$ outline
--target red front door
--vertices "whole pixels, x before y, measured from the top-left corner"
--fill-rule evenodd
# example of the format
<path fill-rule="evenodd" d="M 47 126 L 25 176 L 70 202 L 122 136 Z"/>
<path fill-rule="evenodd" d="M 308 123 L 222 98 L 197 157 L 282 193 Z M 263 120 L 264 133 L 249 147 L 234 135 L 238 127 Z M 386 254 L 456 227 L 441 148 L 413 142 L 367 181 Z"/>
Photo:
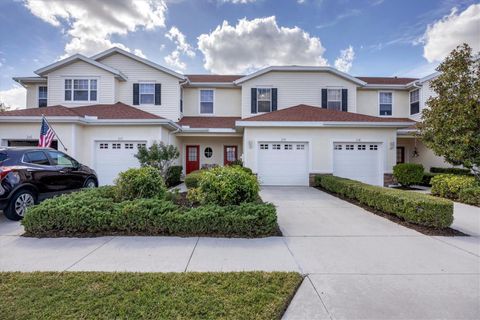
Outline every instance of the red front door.
<path fill-rule="evenodd" d="M 238 159 L 237 154 L 237 146 L 224 146 L 224 165 L 227 165 L 237 160 Z"/>
<path fill-rule="evenodd" d="M 199 170 L 199 146 L 197 145 L 193 146 L 189 145 L 191 146 L 186 146 L 186 174 L 196 170 Z"/>

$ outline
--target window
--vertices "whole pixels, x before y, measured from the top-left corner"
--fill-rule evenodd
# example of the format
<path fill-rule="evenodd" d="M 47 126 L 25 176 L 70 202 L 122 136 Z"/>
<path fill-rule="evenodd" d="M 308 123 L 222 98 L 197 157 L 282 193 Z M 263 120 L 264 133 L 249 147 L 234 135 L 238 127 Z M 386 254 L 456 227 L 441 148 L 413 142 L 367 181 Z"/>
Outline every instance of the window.
<path fill-rule="evenodd" d="M 270 112 L 271 110 L 271 88 L 257 88 L 257 111 L 260 112 Z"/>
<path fill-rule="evenodd" d="M 200 114 L 213 114 L 214 112 L 214 91 L 209 89 L 210 90 L 200 90 Z"/>
<path fill-rule="evenodd" d="M 370 145 L 369 148 L 371 150 L 378 150 L 378 145 Z"/>
<path fill-rule="evenodd" d="M 64 95 L 65 101 L 97 101 L 97 79 L 65 79 L 65 93 Z"/>
<path fill-rule="evenodd" d="M 112 149 L 121 149 L 121 144 L 119 143 L 112 143 Z"/>
<path fill-rule="evenodd" d="M 268 150 L 269 148 L 268 149 L 268 144 L 260 144 L 260 149 L 263 150 Z"/>
<path fill-rule="evenodd" d="M 338 144 L 334 145 L 334 150 L 342 150 L 342 146 L 343 145 Z"/>
<path fill-rule="evenodd" d="M 379 92 L 379 112 L 381 116 L 388 116 L 392 115 L 393 96 L 392 92 Z"/>
<path fill-rule="evenodd" d="M 140 83 L 139 86 L 139 103 L 142 104 L 154 104 L 155 100 L 155 84 L 153 83 Z"/>
<path fill-rule="evenodd" d="M 410 113 L 411 115 L 416 114 L 420 112 L 419 97 L 420 90 L 418 89 L 417 89 L 410 92 Z"/>
<path fill-rule="evenodd" d="M 293 148 L 292 144 L 285 144 L 284 146 L 284 150 L 293 150 Z"/>
<path fill-rule="evenodd" d="M 354 150 L 354 145 L 346 145 L 346 150 Z"/>
<path fill-rule="evenodd" d="M 305 149 L 305 145 L 303 144 L 298 144 L 296 147 L 297 150 L 304 150 Z"/>
<path fill-rule="evenodd" d="M 357 150 L 366 150 L 366 145 L 358 145 L 357 148 Z"/>
<path fill-rule="evenodd" d="M 77 167 L 76 161 L 71 158 L 67 155 L 57 151 L 48 151 L 49 157 L 50 157 L 52 161 L 52 165 L 56 165 L 64 167 L 73 168 Z"/>
<path fill-rule="evenodd" d="M 328 89 L 327 92 L 327 108 L 329 109 L 341 111 L 342 109 L 342 93 L 341 89 Z"/>
<path fill-rule="evenodd" d="M 33 164 L 42 165 L 50 165 L 50 163 L 46 155 L 43 151 L 32 151 L 34 152 L 29 152 L 24 155 L 23 160 L 24 162 Z"/>
<path fill-rule="evenodd" d="M 144 143 L 138 143 L 137 145 L 137 149 L 144 148 L 146 148 L 146 144 Z"/>
<path fill-rule="evenodd" d="M 204 154 L 206 158 L 211 158 L 213 154 L 213 151 L 211 147 L 206 147 L 204 151 Z"/>
<path fill-rule="evenodd" d="M 38 107 L 46 107 L 47 105 L 47 86 L 39 86 L 38 89 Z"/>
<path fill-rule="evenodd" d="M 133 149 L 133 143 L 125 143 L 125 149 Z"/>
<path fill-rule="evenodd" d="M 108 149 L 108 145 L 109 147 L 108 143 L 100 143 L 99 146 L 100 149 Z"/>
<path fill-rule="evenodd" d="M 280 150 L 281 149 L 281 145 L 279 144 L 273 144 L 272 147 L 273 150 Z"/>

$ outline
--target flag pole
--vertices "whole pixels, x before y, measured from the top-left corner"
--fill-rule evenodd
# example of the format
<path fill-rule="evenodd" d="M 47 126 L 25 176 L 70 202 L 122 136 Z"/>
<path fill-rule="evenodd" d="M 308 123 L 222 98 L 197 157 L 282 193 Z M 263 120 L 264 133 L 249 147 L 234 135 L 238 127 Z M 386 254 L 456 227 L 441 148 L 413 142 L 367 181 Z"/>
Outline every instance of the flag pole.
<path fill-rule="evenodd" d="M 67 149 L 62 141 L 59 136 L 54 129 L 53 126 L 51 126 L 44 114 L 42 114 L 42 118 L 45 119 L 45 120 L 54 133 L 57 138 L 57 139 L 61 144 L 66 152 L 69 150 Z"/>

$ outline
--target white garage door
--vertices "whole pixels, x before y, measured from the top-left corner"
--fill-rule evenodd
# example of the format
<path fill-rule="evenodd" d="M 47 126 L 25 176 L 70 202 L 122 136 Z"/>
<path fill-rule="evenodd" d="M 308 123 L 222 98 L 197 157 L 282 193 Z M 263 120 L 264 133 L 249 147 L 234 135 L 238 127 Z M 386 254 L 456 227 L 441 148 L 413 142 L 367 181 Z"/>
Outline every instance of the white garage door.
<path fill-rule="evenodd" d="M 308 148 L 308 143 L 302 142 L 260 142 L 257 147 L 258 155 L 258 177 L 261 184 L 266 185 L 300 185 L 305 186 L 309 184 Z"/>
<path fill-rule="evenodd" d="M 375 143 L 334 143 L 333 171 L 333 175 L 363 182 L 374 185 L 383 185 L 383 169 L 381 158 L 381 144 Z"/>
<path fill-rule="evenodd" d="M 133 167 L 139 167 L 139 162 L 134 156 L 137 152 L 140 145 L 145 145 L 146 141 L 101 141 L 95 143 L 95 170 L 98 176 L 100 185 L 105 185 L 112 184 L 119 173 Z"/>

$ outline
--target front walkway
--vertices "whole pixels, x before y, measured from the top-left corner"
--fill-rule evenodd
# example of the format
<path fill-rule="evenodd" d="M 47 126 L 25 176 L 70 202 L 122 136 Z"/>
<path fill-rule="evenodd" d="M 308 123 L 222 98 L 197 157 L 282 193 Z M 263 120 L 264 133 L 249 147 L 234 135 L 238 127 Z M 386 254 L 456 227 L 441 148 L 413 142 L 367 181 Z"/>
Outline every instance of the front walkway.
<path fill-rule="evenodd" d="M 285 315 L 286 319 L 366 318 L 370 319 L 409 318 L 449 318 L 480 319 L 480 209 L 462 205 L 455 207 L 455 227 L 476 236 L 451 238 L 426 236 L 374 215 L 358 207 L 312 188 L 292 187 L 269 187 L 262 190 L 263 199 L 277 204 L 280 225 L 284 236 L 258 239 L 190 238 L 166 237 L 122 237 L 38 239 L 18 237 L 23 231 L 19 223 L 0 219 L 0 271 L 17 271 L 51 270 L 60 271 L 156 271 L 160 272 L 265 270 L 270 271 L 299 271 L 307 276 Z"/>

